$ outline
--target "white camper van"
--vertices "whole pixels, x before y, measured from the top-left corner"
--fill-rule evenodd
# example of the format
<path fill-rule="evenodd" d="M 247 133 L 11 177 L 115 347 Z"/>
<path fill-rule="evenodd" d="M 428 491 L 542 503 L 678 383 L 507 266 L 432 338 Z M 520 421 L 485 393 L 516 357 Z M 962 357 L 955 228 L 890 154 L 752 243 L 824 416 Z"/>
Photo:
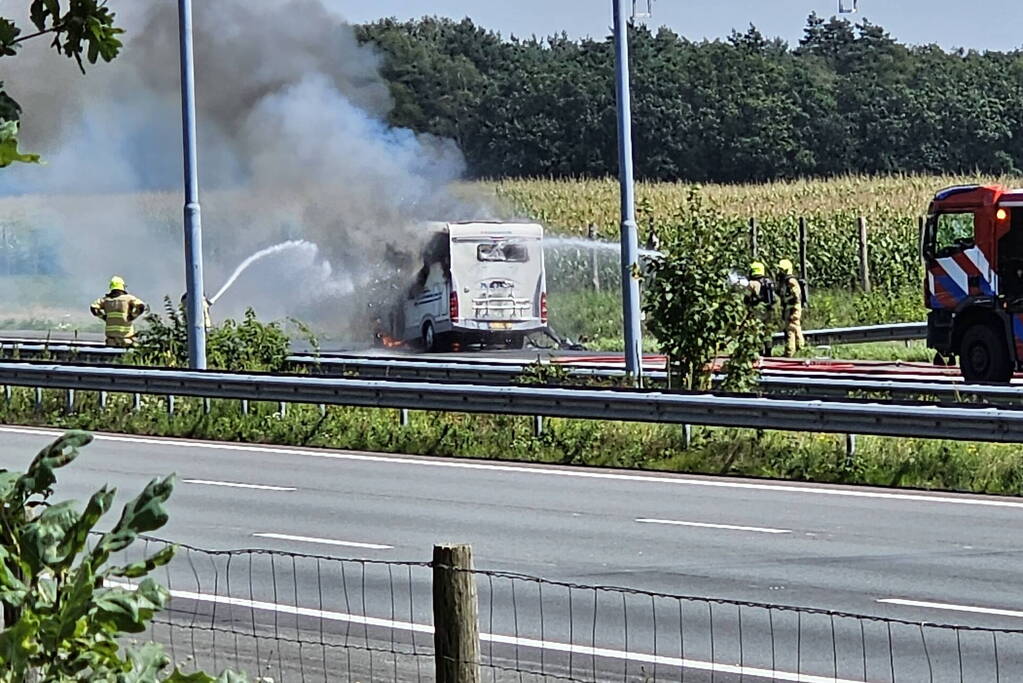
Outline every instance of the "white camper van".
<path fill-rule="evenodd" d="M 422 264 L 403 300 L 396 307 L 392 321 L 394 336 L 406 342 L 419 343 L 428 352 L 446 350 L 453 344 L 498 344 L 522 349 L 527 334 L 545 329 L 547 323 L 546 286 L 542 245 L 543 229 L 539 224 L 477 222 L 433 223 L 429 225 L 430 236 L 422 252 Z"/>

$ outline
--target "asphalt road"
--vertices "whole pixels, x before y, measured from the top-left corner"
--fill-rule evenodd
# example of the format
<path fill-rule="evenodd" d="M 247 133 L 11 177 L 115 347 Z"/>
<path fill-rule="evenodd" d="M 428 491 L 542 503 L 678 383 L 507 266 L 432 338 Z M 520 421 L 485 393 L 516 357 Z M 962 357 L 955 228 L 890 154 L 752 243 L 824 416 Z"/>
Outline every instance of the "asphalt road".
<path fill-rule="evenodd" d="M 390 651 L 430 647 L 430 575 L 428 567 L 372 564 L 361 560 L 427 562 L 435 542 L 471 542 L 477 567 L 584 585 L 609 585 L 676 595 L 809 607 L 900 619 L 1010 629 L 1023 629 L 1023 589 L 1019 572 L 1023 499 L 925 493 L 428 458 L 102 435 L 61 478 L 58 494 L 83 499 L 105 482 L 118 486 L 120 503 L 158 473 L 176 472 L 181 479 L 170 504 L 171 520 L 160 536 L 206 549 L 262 548 L 353 559 L 347 562 L 294 556 L 181 554 L 163 578 L 174 592 L 174 608 L 191 619 L 207 612 L 212 624 L 248 623 L 278 643 L 304 640 L 334 654 L 333 642 L 357 632 L 367 650 Z M 821 677 L 809 680 L 960 680 L 960 665 L 967 680 L 1021 680 L 1023 635 L 991 635 L 782 611 L 546 584 L 501 575 L 479 577 L 483 646 L 508 667 L 576 675 L 591 666 L 600 679 L 686 671 L 686 680 L 793 680 L 794 671 Z M 0 466 L 22 468 L 51 435 L 35 430 L 3 427 Z M 324 679 L 338 674 L 324 659 Z M 408 679 L 397 666 L 388 678 Z M 993 645 L 998 649 L 999 671 L 994 671 Z"/>

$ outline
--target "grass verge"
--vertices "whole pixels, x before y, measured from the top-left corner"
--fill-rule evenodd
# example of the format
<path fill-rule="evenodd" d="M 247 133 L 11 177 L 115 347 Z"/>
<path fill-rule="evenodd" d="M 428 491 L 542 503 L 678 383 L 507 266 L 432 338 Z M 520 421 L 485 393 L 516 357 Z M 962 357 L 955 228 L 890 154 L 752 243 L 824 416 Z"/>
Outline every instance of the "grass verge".
<path fill-rule="evenodd" d="M 274 404 L 254 403 L 244 416 L 237 401 L 213 401 L 210 415 L 203 414 L 200 399 L 176 399 L 174 416 L 167 414 L 165 398 L 145 396 L 139 411 L 132 413 L 129 396 L 110 395 L 106 409 L 99 408 L 97 395 L 79 391 L 75 414 L 66 414 L 62 392 L 45 392 L 41 410 L 35 408 L 32 389 L 14 389 L 10 401 L 0 405 L 2 423 L 236 442 L 300 446 L 678 472 L 1013 495 L 1023 493 L 1023 454 L 1017 446 L 859 436 L 856 457 L 847 459 L 844 436 L 834 435 L 694 427 L 692 444 L 687 449 L 680 426 L 549 418 L 542 435 L 534 437 L 530 417 L 413 412 L 409 427 L 400 427 L 396 410 L 331 407 L 322 415 L 316 406 L 289 406 L 283 416 Z"/>

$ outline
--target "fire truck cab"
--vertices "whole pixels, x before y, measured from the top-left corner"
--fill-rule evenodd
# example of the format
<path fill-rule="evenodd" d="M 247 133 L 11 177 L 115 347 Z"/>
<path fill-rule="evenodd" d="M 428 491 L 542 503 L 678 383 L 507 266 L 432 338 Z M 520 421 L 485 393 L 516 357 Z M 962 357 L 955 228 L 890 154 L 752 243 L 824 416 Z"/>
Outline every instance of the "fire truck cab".
<path fill-rule="evenodd" d="M 970 185 L 947 188 L 937 193 L 930 205 L 921 244 L 926 271 L 925 296 L 928 313 L 928 346 L 945 358 L 958 357 L 963 376 L 967 381 L 1006 383 L 1023 364 L 1023 190 L 1011 190 L 995 185 Z"/>

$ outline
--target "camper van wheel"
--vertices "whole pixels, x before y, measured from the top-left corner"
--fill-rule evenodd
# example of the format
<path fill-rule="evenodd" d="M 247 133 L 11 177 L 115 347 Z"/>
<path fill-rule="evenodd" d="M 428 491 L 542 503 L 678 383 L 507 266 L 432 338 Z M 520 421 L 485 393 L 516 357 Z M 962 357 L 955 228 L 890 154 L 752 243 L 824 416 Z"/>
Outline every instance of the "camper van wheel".
<path fill-rule="evenodd" d="M 422 343 L 424 350 L 428 353 L 442 352 L 447 350 L 450 345 L 450 341 L 446 335 L 437 335 L 432 322 L 426 322 L 423 327 L 422 336 Z"/>
<path fill-rule="evenodd" d="M 422 339 L 424 350 L 429 353 L 436 351 L 436 334 L 432 323 L 428 322 L 423 326 Z"/>

